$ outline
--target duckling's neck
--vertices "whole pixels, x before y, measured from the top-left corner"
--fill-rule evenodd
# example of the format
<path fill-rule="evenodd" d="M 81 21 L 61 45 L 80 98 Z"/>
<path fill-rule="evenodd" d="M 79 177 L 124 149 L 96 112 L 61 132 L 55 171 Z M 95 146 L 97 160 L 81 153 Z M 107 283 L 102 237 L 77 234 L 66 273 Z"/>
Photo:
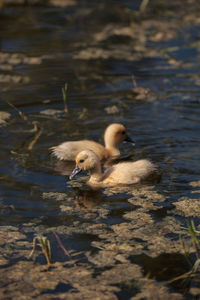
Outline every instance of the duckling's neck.
<path fill-rule="evenodd" d="M 103 176 L 101 169 L 101 167 L 100 162 L 99 164 L 94 167 L 95 168 L 90 169 L 90 176 L 89 183 L 97 183 L 101 181 Z"/>
<path fill-rule="evenodd" d="M 116 158 L 120 156 L 120 152 L 118 148 L 112 147 L 106 147 L 107 153 L 108 151 L 108 156 L 114 158 Z"/>
<path fill-rule="evenodd" d="M 115 157 L 119 157 L 120 156 L 120 152 L 118 148 L 118 143 L 116 141 L 109 137 L 105 137 L 104 140 L 105 138 L 105 147 L 109 154 L 109 156 Z"/>

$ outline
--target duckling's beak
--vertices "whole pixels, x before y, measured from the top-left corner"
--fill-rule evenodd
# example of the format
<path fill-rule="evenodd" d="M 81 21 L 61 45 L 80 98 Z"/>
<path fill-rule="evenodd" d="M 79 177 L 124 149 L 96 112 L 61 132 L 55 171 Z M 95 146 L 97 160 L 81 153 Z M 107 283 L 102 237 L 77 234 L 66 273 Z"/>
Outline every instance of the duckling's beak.
<path fill-rule="evenodd" d="M 125 142 L 129 142 L 134 146 L 135 146 L 135 142 L 127 135 L 124 141 Z"/>
<path fill-rule="evenodd" d="M 69 177 L 70 180 L 72 180 L 76 175 L 82 171 L 82 169 L 81 169 L 77 166 L 76 166 Z"/>

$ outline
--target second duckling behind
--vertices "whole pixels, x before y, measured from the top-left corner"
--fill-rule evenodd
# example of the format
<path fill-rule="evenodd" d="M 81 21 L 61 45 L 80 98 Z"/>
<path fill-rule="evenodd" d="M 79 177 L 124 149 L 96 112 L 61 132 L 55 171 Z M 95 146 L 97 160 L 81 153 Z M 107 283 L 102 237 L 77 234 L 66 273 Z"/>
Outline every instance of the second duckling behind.
<path fill-rule="evenodd" d="M 143 159 L 133 162 L 124 162 L 114 165 L 106 170 L 103 174 L 101 168 L 100 161 L 97 155 L 91 150 L 84 150 L 79 153 L 76 158 L 76 166 L 71 175 L 70 176 L 71 180 L 75 175 L 79 173 L 83 170 L 89 171 L 90 175 L 89 179 L 88 184 L 102 187 L 111 186 L 115 186 L 120 184 L 125 185 L 135 184 L 147 179 L 152 176 L 158 173 L 158 167 L 147 159 Z"/>
<path fill-rule="evenodd" d="M 57 146 L 51 147 L 52 154 L 60 160 L 65 160 L 74 161 L 78 153 L 85 149 L 89 149 L 95 152 L 101 161 L 102 160 L 112 158 L 117 158 L 120 156 L 120 152 L 117 146 L 124 141 L 131 142 L 133 145 L 134 143 L 127 134 L 125 126 L 119 123 L 113 123 L 108 126 L 105 131 L 104 136 L 105 147 L 102 145 L 94 141 L 88 140 L 70 141 L 64 142 Z"/>

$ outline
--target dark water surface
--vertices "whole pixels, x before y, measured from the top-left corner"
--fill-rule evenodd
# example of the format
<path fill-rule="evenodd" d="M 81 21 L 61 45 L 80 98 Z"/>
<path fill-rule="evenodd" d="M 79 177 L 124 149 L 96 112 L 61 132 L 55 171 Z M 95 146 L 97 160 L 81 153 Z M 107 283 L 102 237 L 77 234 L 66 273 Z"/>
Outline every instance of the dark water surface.
<path fill-rule="evenodd" d="M 172 34 L 170 38 L 158 38 L 153 40 L 152 36 L 164 31 L 150 24 L 144 27 L 145 42 L 141 42 L 142 34 L 136 37 L 122 34 L 117 35 L 113 33 L 101 39 L 96 38 L 97 33 L 102 33 L 108 24 L 114 24 L 114 28 L 126 27 L 135 22 L 140 29 L 140 20 L 158 20 L 162 10 L 153 6 L 142 16 L 132 16 L 139 2 L 134 5 L 129 1 L 116 1 L 115 5 L 110 6 L 104 1 L 91 3 L 84 0 L 77 5 L 66 7 L 10 7 L 0 10 L 0 40 L 1 52 L 22 54 L 28 57 L 41 58 L 41 63 L 37 64 L 20 63 L 12 64 L 12 70 L 1 70 L 0 75 L 21 76 L 21 81 L 17 83 L 11 81 L 1 82 L 0 110 L 10 112 L 11 116 L 6 125 L 0 128 L 0 176 L 1 180 L 0 199 L 0 224 L 20 227 L 30 223 L 46 228 L 64 226 L 69 226 L 75 222 L 95 224 L 102 223 L 110 227 L 125 221 L 124 214 L 139 210 L 141 206 L 128 201 L 130 194 L 123 192 L 118 193 L 90 192 L 85 188 L 84 179 L 77 179 L 70 183 L 68 177 L 55 173 L 56 161 L 50 155 L 48 148 L 66 140 L 74 140 L 88 138 L 103 142 L 103 132 L 107 125 L 113 122 L 120 122 L 126 125 L 129 134 L 136 142 L 135 148 L 125 143 L 121 148 L 122 156 L 133 159 L 148 158 L 160 166 L 163 172 L 162 181 L 154 186 L 154 191 L 163 196 L 164 200 L 154 204 L 158 209 L 149 209 L 149 214 L 154 222 L 159 224 L 169 215 L 185 226 L 188 219 L 195 217 L 195 225 L 200 224 L 196 213 L 175 210 L 175 203 L 182 197 L 198 199 L 199 193 L 192 193 L 194 187 L 189 184 L 200 179 L 200 153 L 199 149 L 200 135 L 200 42 L 199 37 L 200 23 L 183 21 L 176 16 L 177 7 L 165 7 L 166 15 L 162 15 L 160 22 L 174 22 L 174 28 L 166 27 L 166 33 Z M 62 235 L 66 248 L 81 251 L 80 262 L 84 263 L 86 251 L 94 251 L 91 243 L 99 239 L 96 235 L 72 233 L 69 237 Z M 169 280 L 172 275 L 169 270 L 161 277 L 158 265 L 162 268 L 167 267 L 158 259 L 148 257 L 141 253 L 139 258 L 131 256 L 130 262 L 138 263 L 146 274 L 152 273 L 152 278 L 159 281 Z M 27 150 L 28 145 L 35 138 L 31 128 L 7 102 L 12 103 L 32 121 L 37 121 L 42 130 L 42 134 L 31 151 Z M 67 214 L 60 209 L 61 203 L 54 198 L 43 197 L 43 193 L 52 192 L 65 193 L 67 201 L 74 208 Z M 174 261 L 177 266 L 178 272 L 173 271 L 175 276 L 188 271 L 183 254 L 174 254 Z M 133 90 L 132 76 L 134 74 L 138 87 L 149 88 L 150 94 L 138 100 Z M 107 57 L 103 54 L 98 57 L 81 57 L 81 53 L 92 47 L 97 50 L 110 51 Z M 69 113 L 67 120 L 63 112 L 62 89 L 66 81 L 68 85 L 67 98 Z M 124 288 L 116 294 L 119 299 L 128 299 L 136 294 L 137 288 Z M 41 114 L 45 109 L 53 109 L 62 111 L 59 115 Z M 68 292 L 63 282 L 55 288 L 54 293 Z M 57 261 L 62 255 L 54 244 L 53 260 Z M 175 285 L 170 287 L 172 291 L 183 293 L 182 287 Z M 116 111 L 112 114 L 107 112 L 107 107 L 115 106 Z M 113 54 L 116 49 L 128 55 Z M 95 215 L 91 218 L 84 215 L 90 211 Z M 106 216 L 99 216 L 102 209 L 106 211 Z M 173 254 L 169 254 L 171 266 L 173 260 Z M 53 245 L 56 240 L 50 235 Z M 171 236 L 172 241 L 175 237 L 174 231 Z M 154 269 L 154 259 L 157 267 Z M 64 206 L 66 201 L 61 201 Z"/>

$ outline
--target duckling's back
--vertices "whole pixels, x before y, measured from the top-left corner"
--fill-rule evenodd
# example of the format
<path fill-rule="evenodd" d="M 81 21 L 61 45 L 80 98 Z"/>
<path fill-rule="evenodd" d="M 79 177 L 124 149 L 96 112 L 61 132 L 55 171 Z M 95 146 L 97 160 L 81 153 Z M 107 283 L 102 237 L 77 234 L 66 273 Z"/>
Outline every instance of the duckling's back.
<path fill-rule="evenodd" d="M 151 175 L 156 173 L 158 169 L 158 167 L 147 159 L 142 159 L 135 162 L 124 162 L 113 166 L 105 171 L 103 178 L 103 183 L 106 185 L 127 184 L 132 184 L 137 183 L 148 178 Z"/>
<path fill-rule="evenodd" d="M 91 150 L 95 152 L 99 158 L 100 160 L 105 159 L 107 158 L 108 154 L 105 148 L 105 147 L 100 144 L 93 141 L 87 140 L 82 140 L 78 141 L 73 141 L 65 142 L 57 146 L 51 148 L 52 152 L 52 154 L 61 160 L 75 160 L 76 157 L 78 153 L 84 150 Z"/>

